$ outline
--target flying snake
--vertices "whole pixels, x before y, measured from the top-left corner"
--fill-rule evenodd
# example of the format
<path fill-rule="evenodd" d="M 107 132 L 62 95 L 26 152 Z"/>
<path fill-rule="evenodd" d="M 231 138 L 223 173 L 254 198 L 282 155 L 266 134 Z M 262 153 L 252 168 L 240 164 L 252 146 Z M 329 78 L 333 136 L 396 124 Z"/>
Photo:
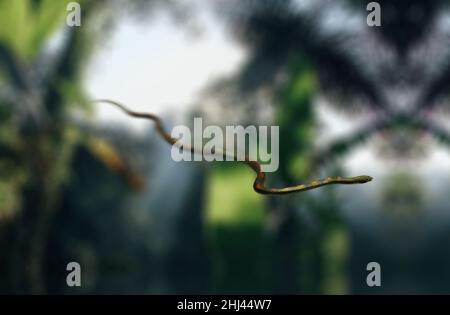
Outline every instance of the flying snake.
<path fill-rule="evenodd" d="M 353 177 L 327 177 L 324 179 L 316 179 L 306 184 L 302 184 L 281 188 L 270 188 L 265 186 L 266 177 L 266 173 L 262 171 L 261 164 L 257 161 L 251 160 L 247 155 L 241 162 L 242 162 L 251 168 L 256 174 L 253 186 L 254 190 L 258 193 L 268 195 L 277 195 L 300 192 L 315 189 L 323 186 L 335 184 L 361 184 L 369 182 L 374 178 L 364 175 Z M 167 133 L 160 118 L 154 114 L 137 112 L 128 109 L 127 107 L 120 103 L 115 101 L 103 99 L 95 101 L 97 103 L 106 103 L 116 106 L 128 115 L 132 117 L 150 120 L 154 122 L 158 134 L 168 143 L 178 147 L 183 150 L 190 150 L 192 154 L 204 154 L 202 150 L 188 144 L 180 144 L 177 140 Z M 224 158 L 230 157 L 237 161 L 236 155 L 216 150 L 217 154 L 222 154 Z"/>

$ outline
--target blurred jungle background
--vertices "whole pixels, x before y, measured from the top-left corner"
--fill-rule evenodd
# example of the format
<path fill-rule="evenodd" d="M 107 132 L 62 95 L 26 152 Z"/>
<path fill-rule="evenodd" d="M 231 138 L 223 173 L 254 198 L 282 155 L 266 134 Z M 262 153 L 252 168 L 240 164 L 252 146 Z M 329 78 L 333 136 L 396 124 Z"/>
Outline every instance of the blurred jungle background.
<path fill-rule="evenodd" d="M 290 293 L 348 294 L 357 293 L 450 293 L 450 155 L 449 98 L 450 76 L 450 9 L 447 1 L 381 0 L 381 27 L 367 26 L 367 1 L 353 0 L 218 0 L 214 1 L 112 0 L 78 1 L 82 8 L 81 27 L 67 27 L 67 0 L 0 0 L 0 293 L 100 294 L 109 293 Z M 191 124 L 193 117 L 202 117 L 210 125 L 280 125 L 280 169 L 269 176 L 270 185 L 281 187 L 324 176 L 369 174 L 376 179 L 366 185 L 328 187 L 305 193 L 275 197 L 257 195 L 252 188 L 254 172 L 239 163 L 174 162 L 170 157 L 170 147 L 154 132 L 152 123 L 133 119 L 113 107 L 91 102 L 99 97 L 121 101 L 132 109 L 159 114 L 167 125 Z M 82 286 L 73 288 L 66 286 L 66 265 L 73 260 L 82 267 Z M 366 265 L 373 260 L 381 265 L 382 287 L 371 288 L 366 285 Z"/>

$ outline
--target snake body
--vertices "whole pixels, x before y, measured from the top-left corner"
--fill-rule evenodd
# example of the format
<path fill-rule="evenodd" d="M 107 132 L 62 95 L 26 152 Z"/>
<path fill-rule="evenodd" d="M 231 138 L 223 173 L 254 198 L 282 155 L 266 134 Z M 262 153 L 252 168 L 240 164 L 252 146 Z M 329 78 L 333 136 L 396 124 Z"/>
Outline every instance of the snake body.
<path fill-rule="evenodd" d="M 245 156 L 243 161 L 239 161 L 253 169 L 256 175 L 253 186 L 254 189 L 257 193 L 269 195 L 277 195 L 301 192 L 318 188 L 323 186 L 335 184 L 363 184 L 371 181 L 372 177 L 364 175 L 353 177 L 329 177 L 322 179 L 314 180 L 306 184 L 301 184 L 293 186 L 281 188 L 270 188 L 265 186 L 266 177 L 266 173 L 262 171 L 261 164 L 257 161 L 250 160 L 249 156 Z M 154 122 L 158 134 L 168 143 L 176 146 L 184 150 L 189 150 L 194 154 L 204 155 L 203 150 L 188 144 L 181 144 L 166 131 L 160 118 L 154 114 L 137 112 L 130 110 L 122 104 L 115 101 L 103 99 L 95 102 L 110 104 L 116 106 L 128 115 L 132 117 L 150 120 Z M 223 154 L 224 160 L 228 157 L 230 157 L 234 160 L 238 160 L 236 156 L 227 152 L 217 151 L 216 153 Z"/>

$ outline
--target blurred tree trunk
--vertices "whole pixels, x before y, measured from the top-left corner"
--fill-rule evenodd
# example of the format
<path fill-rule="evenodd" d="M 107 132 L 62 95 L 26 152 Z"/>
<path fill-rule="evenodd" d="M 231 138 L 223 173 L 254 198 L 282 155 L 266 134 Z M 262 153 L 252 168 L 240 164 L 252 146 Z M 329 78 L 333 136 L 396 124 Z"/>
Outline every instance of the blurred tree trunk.
<path fill-rule="evenodd" d="M 289 69 L 289 78 L 282 89 L 280 95 L 280 104 L 277 123 L 280 127 L 280 167 L 278 173 L 280 181 L 285 184 L 291 184 L 309 179 L 313 172 L 310 153 L 312 150 L 314 123 L 315 122 L 311 99 L 315 91 L 315 77 L 307 59 L 300 57 L 291 62 Z M 315 246 L 312 244 L 300 241 L 307 227 L 302 221 L 299 211 L 304 205 L 304 196 L 297 198 L 293 197 L 281 199 L 277 197 L 271 198 L 269 219 L 273 228 L 272 233 L 273 247 L 274 287 L 275 293 L 297 293 L 302 292 L 300 272 L 302 265 L 300 252 L 309 249 L 301 248 L 299 244 L 306 246 Z"/>
<path fill-rule="evenodd" d="M 272 288 L 274 294 L 294 294 L 300 292 L 300 273 L 301 269 L 300 260 L 300 246 L 298 246 L 300 235 L 301 223 L 299 219 L 295 214 L 295 208 L 280 200 L 275 200 L 276 197 L 271 199 L 269 219 L 272 228 L 270 232 L 272 248 L 272 266 L 273 270 Z"/>

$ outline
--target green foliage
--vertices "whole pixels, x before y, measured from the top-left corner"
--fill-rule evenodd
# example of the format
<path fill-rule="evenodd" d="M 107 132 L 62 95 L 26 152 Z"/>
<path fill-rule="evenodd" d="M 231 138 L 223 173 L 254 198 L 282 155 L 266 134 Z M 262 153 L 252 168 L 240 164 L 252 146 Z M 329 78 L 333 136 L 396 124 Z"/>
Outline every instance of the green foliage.
<path fill-rule="evenodd" d="M 340 214 L 342 200 L 339 199 L 336 193 L 336 187 L 330 187 L 323 188 L 318 198 L 311 197 L 304 200 L 312 219 L 316 223 L 313 228 L 306 226 L 300 234 L 302 270 L 310 270 L 306 273 L 302 273 L 303 277 L 300 280 L 303 287 L 310 288 L 317 293 L 327 293 L 340 294 L 345 293 L 347 289 L 346 276 L 346 267 L 349 242 L 346 228 Z M 336 176 L 341 170 L 335 170 L 332 175 Z"/>
<path fill-rule="evenodd" d="M 4 104 L 0 104 L 0 156 L 2 157 L 0 160 L 0 219 L 9 219 L 13 217 L 16 212 L 20 209 L 21 202 L 20 197 L 20 189 L 27 178 L 26 170 L 20 167 L 20 161 L 18 158 L 18 152 L 23 146 L 17 127 L 11 119 L 11 106 Z"/>
<path fill-rule="evenodd" d="M 206 216 L 208 224 L 214 225 L 219 224 L 261 223 L 264 218 L 264 208 L 263 197 L 255 193 L 252 187 L 255 176 L 254 172 L 246 167 L 233 162 L 228 162 L 233 164 L 234 168 L 225 168 L 227 169 L 214 168 L 210 175 L 208 209 Z"/>
<path fill-rule="evenodd" d="M 312 151 L 312 142 L 314 135 L 315 119 L 312 107 L 312 98 L 316 90 L 316 78 L 311 66 L 306 59 L 300 57 L 293 61 L 288 69 L 288 78 L 280 93 L 280 104 L 277 121 L 280 126 L 280 136 L 282 140 L 280 143 L 280 173 L 283 179 L 288 181 L 292 181 L 307 178 L 310 174 L 311 163 L 309 159 Z"/>
<path fill-rule="evenodd" d="M 53 60 L 39 84 L 32 80 L 42 71 L 34 71 L 33 66 L 55 32 L 64 28 L 67 0 L 56 1 L 50 0 L 0 0 L 0 19 L 5 27 L 0 28 L 0 48 L 6 57 L 2 65 L 5 72 L 4 83 L 12 92 L 12 99 L 0 99 L 0 150 L 2 154 L 0 161 L 0 217 L 11 219 L 1 223 L 8 227 L 8 236 L 12 241 L 5 246 L 13 246 L 9 250 L 16 255 L 10 259 L 15 261 L 16 273 L 6 273 L 13 278 L 4 281 L 6 286 L 14 282 L 20 282 L 17 292 L 27 292 L 40 293 L 45 292 L 44 271 L 43 266 L 49 231 L 59 207 L 63 188 L 70 180 L 73 151 L 80 139 L 80 130 L 68 120 L 69 104 L 83 100 L 83 91 L 79 80 L 88 52 L 85 45 L 89 39 L 88 27 L 68 29 L 67 35 L 60 43 L 61 48 L 52 56 Z M 89 6 L 85 6 L 83 12 L 88 25 Z M 25 107 L 24 100 L 28 103 Z"/>
<path fill-rule="evenodd" d="M 268 274 L 267 267 L 268 244 L 264 231 L 264 223 L 266 218 L 264 201 L 263 197 L 253 191 L 252 186 L 255 176 L 253 171 L 244 166 L 240 166 L 233 164 L 234 168 L 213 167 L 209 179 L 209 187 L 206 218 L 206 227 L 211 252 L 213 273 L 213 283 L 214 291 L 220 293 L 262 293 L 267 287 L 267 280 L 264 276 Z"/>
<path fill-rule="evenodd" d="M 0 41 L 5 43 L 19 56 L 25 60 L 30 60 L 38 54 L 43 44 L 54 32 L 63 21 L 67 13 L 66 8 L 68 0 L 42 0 L 38 1 L 26 0 L 16 0 L 12 1 L 6 0 L 0 0 L 0 19 L 5 27 L 0 28 Z"/>

